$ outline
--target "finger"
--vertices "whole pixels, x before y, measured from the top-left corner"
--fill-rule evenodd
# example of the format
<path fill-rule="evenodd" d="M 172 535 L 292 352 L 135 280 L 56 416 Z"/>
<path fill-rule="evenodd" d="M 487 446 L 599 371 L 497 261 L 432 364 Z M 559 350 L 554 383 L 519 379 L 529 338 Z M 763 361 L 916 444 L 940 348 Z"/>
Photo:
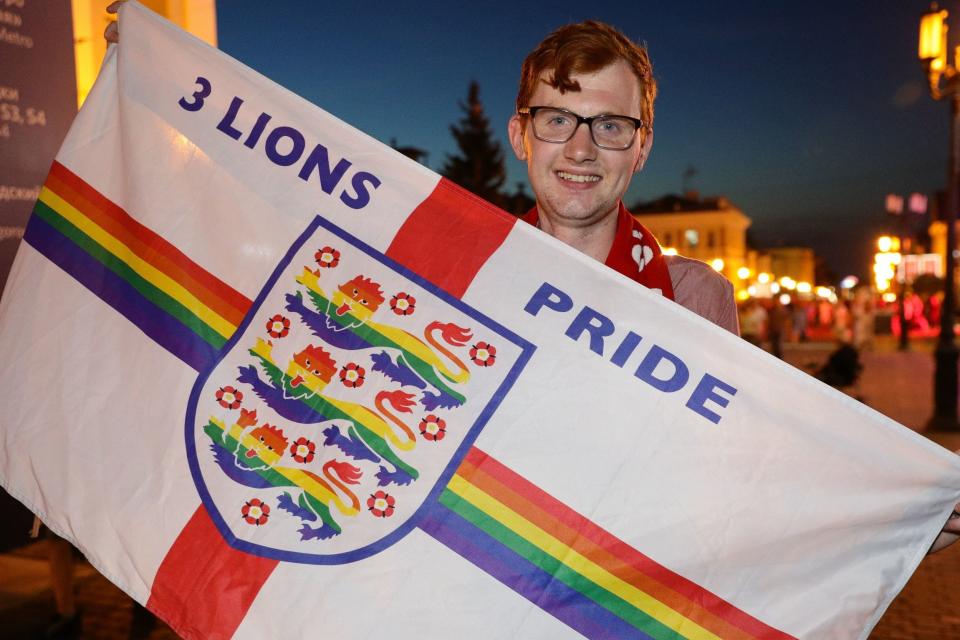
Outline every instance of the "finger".
<path fill-rule="evenodd" d="M 951 533 L 960 534 L 960 505 L 957 506 L 945 524 L 943 530 L 944 532 Z"/>
<path fill-rule="evenodd" d="M 106 9 L 107 13 L 113 14 L 117 14 L 119 7 L 127 0 L 116 0 L 109 5 Z"/>
<path fill-rule="evenodd" d="M 119 29 L 115 21 L 109 24 L 106 28 L 104 32 L 104 37 L 107 42 L 112 43 L 119 43 Z"/>
<path fill-rule="evenodd" d="M 941 532 L 928 551 L 928 554 L 936 553 L 946 548 L 960 539 L 960 535 L 945 532 Z"/>

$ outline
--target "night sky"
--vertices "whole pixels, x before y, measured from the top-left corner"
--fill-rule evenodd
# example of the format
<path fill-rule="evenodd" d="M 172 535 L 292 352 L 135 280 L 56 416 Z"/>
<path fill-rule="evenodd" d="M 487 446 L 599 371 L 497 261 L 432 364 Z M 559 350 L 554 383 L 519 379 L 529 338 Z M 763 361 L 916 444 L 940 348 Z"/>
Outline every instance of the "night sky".
<path fill-rule="evenodd" d="M 525 166 L 514 159 L 506 144 L 506 121 L 512 113 L 522 59 L 548 33 L 561 24 L 594 18 L 615 24 L 629 36 L 648 43 L 658 84 L 653 154 L 625 197 L 627 204 L 681 190 L 684 171 L 691 165 L 697 170 L 689 185 L 705 196 L 725 195 L 754 221 L 750 235 L 759 246 L 811 245 L 839 275 L 868 273 L 875 236 L 894 225 L 883 209 L 887 192 L 933 192 L 945 186 L 949 105 L 931 100 L 916 53 L 919 18 L 930 4 L 919 0 L 889 0 L 850 2 L 560 2 L 411 3 L 384 2 L 346 3 L 232 0 L 217 5 L 221 49 L 379 140 L 428 149 L 427 165 L 437 171 L 454 146 L 448 127 L 463 115 L 458 107 L 471 80 L 479 81 L 483 103 L 507 158 L 510 187 L 526 179 Z M 955 37 L 960 33 L 960 0 L 939 3 L 951 11 Z"/>

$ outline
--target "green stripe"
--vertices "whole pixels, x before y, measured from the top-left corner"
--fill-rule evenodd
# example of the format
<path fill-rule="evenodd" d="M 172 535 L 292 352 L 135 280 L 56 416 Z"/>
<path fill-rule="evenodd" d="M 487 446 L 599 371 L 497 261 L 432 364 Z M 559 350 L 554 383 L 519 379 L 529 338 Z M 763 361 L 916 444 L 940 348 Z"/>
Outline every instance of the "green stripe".
<path fill-rule="evenodd" d="M 658 640 L 686 640 L 687 637 L 668 627 L 621 598 L 613 594 L 547 553 L 449 489 L 444 490 L 440 497 L 440 502 L 445 506 L 519 555 L 554 577 L 624 620 L 633 626 Z"/>
<path fill-rule="evenodd" d="M 179 321 L 207 343 L 217 349 L 222 348 L 227 340 L 179 302 L 142 277 L 120 258 L 99 244 L 44 202 L 38 200 L 34 212 L 92 257 L 136 289 L 149 301 Z"/>

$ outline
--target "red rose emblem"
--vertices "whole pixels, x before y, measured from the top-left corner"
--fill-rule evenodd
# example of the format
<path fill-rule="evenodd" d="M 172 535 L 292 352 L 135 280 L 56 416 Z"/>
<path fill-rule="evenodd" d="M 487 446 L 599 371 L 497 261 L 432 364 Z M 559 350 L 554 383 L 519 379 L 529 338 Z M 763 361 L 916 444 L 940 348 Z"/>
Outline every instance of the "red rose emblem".
<path fill-rule="evenodd" d="M 390 301 L 390 308 L 395 314 L 403 316 L 410 315 L 414 312 L 416 303 L 416 298 L 404 292 L 400 292 L 392 297 Z"/>
<path fill-rule="evenodd" d="M 241 509 L 241 514 L 247 523 L 253 525 L 260 526 L 266 523 L 269 518 L 270 507 L 258 499 L 252 499 L 244 503 Z"/>
<path fill-rule="evenodd" d="M 332 268 L 338 265 L 340 257 L 340 252 L 332 247 L 326 246 L 315 253 L 315 260 L 320 268 Z"/>
<path fill-rule="evenodd" d="M 423 438 L 429 441 L 435 441 L 442 440 L 445 435 L 445 431 L 446 421 L 433 414 L 430 414 L 421 419 L 419 426 L 420 432 Z"/>
<path fill-rule="evenodd" d="M 479 366 L 488 367 L 494 364 L 496 357 L 496 348 L 492 345 L 481 341 L 470 347 L 469 355 L 472 361 Z"/>
<path fill-rule="evenodd" d="M 221 406 L 227 409 L 236 409 L 240 407 L 243 397 L 243 393 L 231 386 L 225 386 L 218 389 L 215 394 L 216 399 Z"/>
<path fill-rule="evenodd" d="M 340 370 L 339 377 L 343 385 L 351 388 L 355 388 L 363 385 L 365 378 L 365 369 L 356 363 L 349 363 Z"/>
<path fill-rule="evenodd" d="M 266 326 L 267 331 L 270 337 L 275 338 L 282 338 L 288 335 L 290 326 L 290 319 L 278 314 L 273 316 L 267 321 Z"/>
<path fill-rule="evenodd" d="M 380 517 L 385 518 L 393 515 L 395 506 L 395 500 L 392 496 L 379 489 L 376 493 L 370 495 L 367 501 L 368 510 L 376 517 Z"/>
<path fill-rule="evenodd" d="M 296 440 L 291 448 L 291 452 L 295 461 L 301 463 L 310 463 L 315 457 L 315 452 L 316 448 L 315 443 L 303 437 L 301 437 Z"/>

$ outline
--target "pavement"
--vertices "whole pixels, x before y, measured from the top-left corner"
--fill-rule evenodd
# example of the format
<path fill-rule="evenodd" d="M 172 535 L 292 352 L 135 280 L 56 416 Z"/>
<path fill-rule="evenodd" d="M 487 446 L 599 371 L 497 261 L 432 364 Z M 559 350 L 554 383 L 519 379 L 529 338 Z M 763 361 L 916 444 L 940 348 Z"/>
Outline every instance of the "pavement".
<path fill-rule="evenodd" d="M 872 407 L 952 450 L 960 450 L 960 433 L 929 433 L 924 429 L 932 411 L 933 341 L 915 341 L 908 352 L 897 351 L 892 339 L 879 340 L 873 350 L 861 354 L 864 369 L 859 384 L 848 392 Z M 960 548 L 954 548 L 924 560 L 908 584 L 891 605 L 871 635 L 870 640 L 960 640 Z M 0 555 L 0 640 L 31 640 L 42 637 L 55 613 L 46 557 L 46 540 L 30 543 Z M 75 563 L 75 583 L 80 615 L 77 633 L 69 637 L 99 640 L 171 640 L 177 637 L 165 624 L 153 618 L 97 572 L 79 554 Z M 785 360 L 809 372 L 825 361 L 833 347 L 828 342 L 786 345 Z"/>

